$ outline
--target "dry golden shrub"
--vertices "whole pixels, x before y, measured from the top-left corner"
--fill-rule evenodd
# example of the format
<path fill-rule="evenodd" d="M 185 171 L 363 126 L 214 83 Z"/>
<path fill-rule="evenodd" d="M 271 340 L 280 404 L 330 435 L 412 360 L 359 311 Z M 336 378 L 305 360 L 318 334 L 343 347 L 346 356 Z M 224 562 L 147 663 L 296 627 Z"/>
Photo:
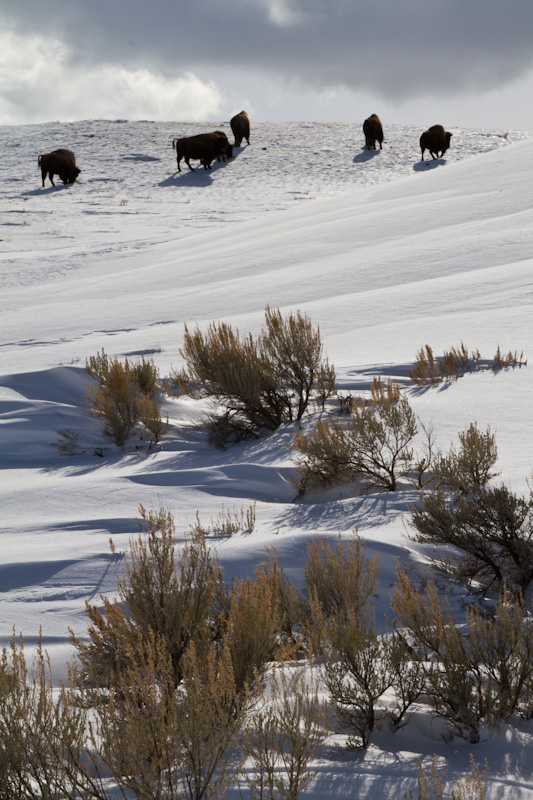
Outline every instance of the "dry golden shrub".
<path fill-rule="evenodd" d="M 180 352 L 186 363 L 185 369 L 173 373 L 173 382 L 177 391 L 188 393 L 193 397 L 212 397 L 217 405 L 225 407 L 223 414 L 214 417 L 211 434 L 213 439 L 222 444 L 231 439 L 254 436 L 262 429 L 275 430 L 282 422 L 300 419 L 313 399 L 323 405 L 335 391 L 335 372 L 323 356 L 319 328 L 313 329 L 310 319 L 298 310 L 284 318 L 278 309 L 266 308 L 265 327 L 258 337 L 242 336 L 226 323 L 211 323 L 205 335 L 197 328 L 192 332 L 185 326 L 184 344 Z"/>

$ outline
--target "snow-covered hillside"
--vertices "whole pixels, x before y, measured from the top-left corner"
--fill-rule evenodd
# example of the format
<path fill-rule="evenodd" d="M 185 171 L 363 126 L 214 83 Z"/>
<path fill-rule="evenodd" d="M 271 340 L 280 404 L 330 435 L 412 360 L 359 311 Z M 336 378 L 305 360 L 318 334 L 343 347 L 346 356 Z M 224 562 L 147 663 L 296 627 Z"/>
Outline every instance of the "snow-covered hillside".
<path fill-rule="evenodd" d="M 225 126 L 95 121 L 0 128 L 4 173 L 0 188 L 2 231 L 0 245 L 1 338 L 0 367 L 0 645 L 7 642 L 14 626 L 32 643 L 41 627 L 58 675 L 70 654 L 68 626 L 81 636 L 86 629 L 84 601 L 97 602 L 100 593 L 114 593 L 120 561 L 109 553 L 109 536 L 122 551 L 137 531 L 137 507 L 168 506 L 185 535 L 197 512 L 207 521 L 226 508 L 257 500 L 257 530 L 215 543 L 226 577 L 250 573 L 268 546 L 275 546 L 291 577 L 299 581 L 304 544 L 314 535 L 348 534 L 357 524 L 369 554 L 380 559 L 379 617 L 387 613 L 396 560 L 411 569 L 422 557 L 407 536 L 403 515 L 417 496 L 414 490 L 360 497 L 334 491 L 294 504 L 289 425 L 262 439 L 219 451 L 209 447 L 200 423 L 205 406 L 189 399 L 165 401 L 171 425 L 160 452 L 144 453 L 133 440 L 122 452 L 103 440 L 98 425 L 84 413 L 85 359 L 103 349 L 112 356 L 151 353 L 163 376 L 179 365 L 184 324 L 220 319 L 257 334 L 267 306 L 303 310 L 320 326 L 326 353 L 336 369 L 340 389 L 365 393 L 374 375 L 392 376 L 406 387 L 413 407 L 423 422 L 433 424 L 439 445 L 446 447 L 471 420 L 496 432 L 501 478 L 515 491 L 524 492 L 533 467 L 532 367 L 470 375 L 438 389 L 412 391 L 406 374 L 421 346 L 429 343 L 437 354 L 461 342 L 490 359 L 499 345 L 533 358 L 533 133 L 453 130 L 452 146 L 442 160 L 420 163 L 419 129 L 395 126 L 387 130 L 383 151 L 366 152 L 360 126 L 301 123 L 252 125 L 251 146 L 238 149 L 232 162 L 176 174 L 171 138 Z M 381 731 L 364 754 L 323 753 L 311 797 L 399 798 L 412 786 L 419 756 L 442 755 L 453 771 L 466 772 L 471 745 L 461 741 L 446 746 L 422 716 L 396 734 Z M 490 759 L 487 800 L 532 800 L 533 770 L 527 758 L 533 737 L 532 723 L 523 723 L 475 747 L 475 760 Z M 42 187 L 36 157 L 57 147 L 73 148 L 83 173 L 73 186 Z M 69 458 L 58 453 L 59 430 L 79 434 L 79 453 Z"/>

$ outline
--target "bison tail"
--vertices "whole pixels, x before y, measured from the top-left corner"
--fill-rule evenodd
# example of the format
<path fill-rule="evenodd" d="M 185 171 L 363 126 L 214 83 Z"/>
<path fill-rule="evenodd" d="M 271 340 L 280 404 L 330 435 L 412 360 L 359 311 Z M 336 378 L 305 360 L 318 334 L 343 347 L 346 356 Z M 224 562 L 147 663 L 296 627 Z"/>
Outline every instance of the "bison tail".
<path fill-rule="evenodd" d="M 178 141 L 178 139 L 176 138 L 174 139 L 173 140 L 172 145 L 173 149 L 177 149 L 176 144 Z"/>
<path fill-rule="evenodd" d="M 38 158 L 38 167 L 42 166 L 41 165 L 41 163 L 42 155 L 39 155 Z"/>

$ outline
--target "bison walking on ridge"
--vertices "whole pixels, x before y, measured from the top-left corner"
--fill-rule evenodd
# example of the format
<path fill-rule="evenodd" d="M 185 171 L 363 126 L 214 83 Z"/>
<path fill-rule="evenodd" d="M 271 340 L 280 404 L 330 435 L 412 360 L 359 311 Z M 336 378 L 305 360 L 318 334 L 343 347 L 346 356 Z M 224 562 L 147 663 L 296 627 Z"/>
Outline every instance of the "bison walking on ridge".
<path fill-rule="evenodd" d="M 240 147 L 243 138 L 245 138 L 249 146 L 250 142 L 249 140 L 250 132 L 250 121 L 247 112 L 243 110 L 230 119 L 230 124 L 235 140 L 235 146 Z"/>
<path fill-rule="evenodd" d="M 376 140 L 379 144 L 380 150 L 382 149 L 382 145 L 384 138 L 382 124 L 377 114 L 373 114 L 363 122 L 363 134 L 364 132 L 366 146 L 368 150 L 372 149 L 376 149 Z"/>
<path fill-rule="evenodd" d="M 191 171 L 195 171 L 190 163 L 190 159 L 195 159 L 200 160 L 205 169 L 210 169 L 212 163 L 214 159 L 227 154 L 227 147 L 231 146 L 227 137 L 222 131 L 199 134 L 188 137 L 178 138 L 173 140 L 173 147 L 176 151 L 177 161 L 177 169 L 181 172 L 180 162 L 182 157 Z"/>
<path fill-rule="evenodd" d="M 450 139 L 453 134 L 444 130 L 443 125 L 434 125 L 422 134 L 420 138 L 421 156 L 421 160 L 424 161 L 424 151 L 428 149 L 433 159 L 439 158 L 446 152 L 450 145 Z"/>
<path fill-rule="evenodd" d="M 81 171 L 77 166 L 74 153 L 70 150 L 61 148 L 46 154 L 38 156 L 38 166 L 40 167 L 42 176 L 42 186 L 45 187 L 45 179 L 48 174 L 53 187 L 54 186 L 53 175 L 58 175 L 64 185 L 74 183 Z"/>

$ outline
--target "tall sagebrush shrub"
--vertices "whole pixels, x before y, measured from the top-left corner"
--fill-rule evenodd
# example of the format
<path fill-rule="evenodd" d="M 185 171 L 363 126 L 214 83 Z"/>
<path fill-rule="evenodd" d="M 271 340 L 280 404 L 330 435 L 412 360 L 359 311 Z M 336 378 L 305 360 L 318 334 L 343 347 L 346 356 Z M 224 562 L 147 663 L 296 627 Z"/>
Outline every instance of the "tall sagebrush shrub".
<path fill-rule="evenodd" d="M 180 551 L 176 553 L 173 539 L 175 530 L 173 517 L 168 510 L 148 511 L 140 505 L 140 512 L 145 534 L 130 542 L 130 557 L 125 566 L 124 574 L 118 578 L 118 599 L 113 600 L 103 597 L 103 613 L 94 605 L 86 604 L 86 612 L 90 621 L 88 642 L 72 636 L 80 660 L 89 680 L 99 685 L 111 683 L 116 672 L 129 664 L 129 655 L 139 636 L 143 642 L 153 635 L 161 637 L 172 664 L 175 683 L 179 684 L 182 678 L 182 660 L 188 645 L 198 637 L 202 637 L 212 615 L 214 598 L 221 580 L 221 573 L 201 534 L 192 534 Z"/>
<path fill-rule="evenodd" d="M 313 329 L 310 319 L 299 311 L 283 317 L 278 309 L 266 308 L 265 327 L 258 337 L 242 336 L 226 323 L 211 323 L 205 336 L 197 326 L 193 332 L 185 325 L 184 345 L 180 352 L 186 363 L 185 369 L 174 373 L 174 384 L 179 390 L 197 397 L 210 397 L 225 409 L 222 416 L 215 418 L 212 429 L 212 438 L 222 443 L 233 437 L 256 436 L 262 427 L 272 431 L 284 422 L 301 418 L 314 398 L 324 402 L 335 390 L 335 376 L 333 368 L 322 356 L 322 346 L 319 329 Z"/>
<path fill-rule="evenodd" d="M 114 685 L 106 688 L 105 701 L 92 704 L 93 696 L 89 690 L 81 687 L 79 694 L 81 704 L 91 706 L 87 751 L 71 760 L 69 772 L 77 777 L 82 793 L 65 795 L 72 798 L 81 796 L 98 800 L 113 800 L 117 795 L 145 800 L 218 800 L 234 780 L 243 760 L 237 747 L 247 705 L 246 697 L 236 696 L 232 665 L 226 647 L 218 654 L 212 647 L 198 655 L 195 644 L 190 642 L 183 657 L 183 682 L 176 686 L 172 664 L 161 636 L 151 635 L 143 640 L 139 637 L 132 643 L 127 665 L 118 669 Z"/>

